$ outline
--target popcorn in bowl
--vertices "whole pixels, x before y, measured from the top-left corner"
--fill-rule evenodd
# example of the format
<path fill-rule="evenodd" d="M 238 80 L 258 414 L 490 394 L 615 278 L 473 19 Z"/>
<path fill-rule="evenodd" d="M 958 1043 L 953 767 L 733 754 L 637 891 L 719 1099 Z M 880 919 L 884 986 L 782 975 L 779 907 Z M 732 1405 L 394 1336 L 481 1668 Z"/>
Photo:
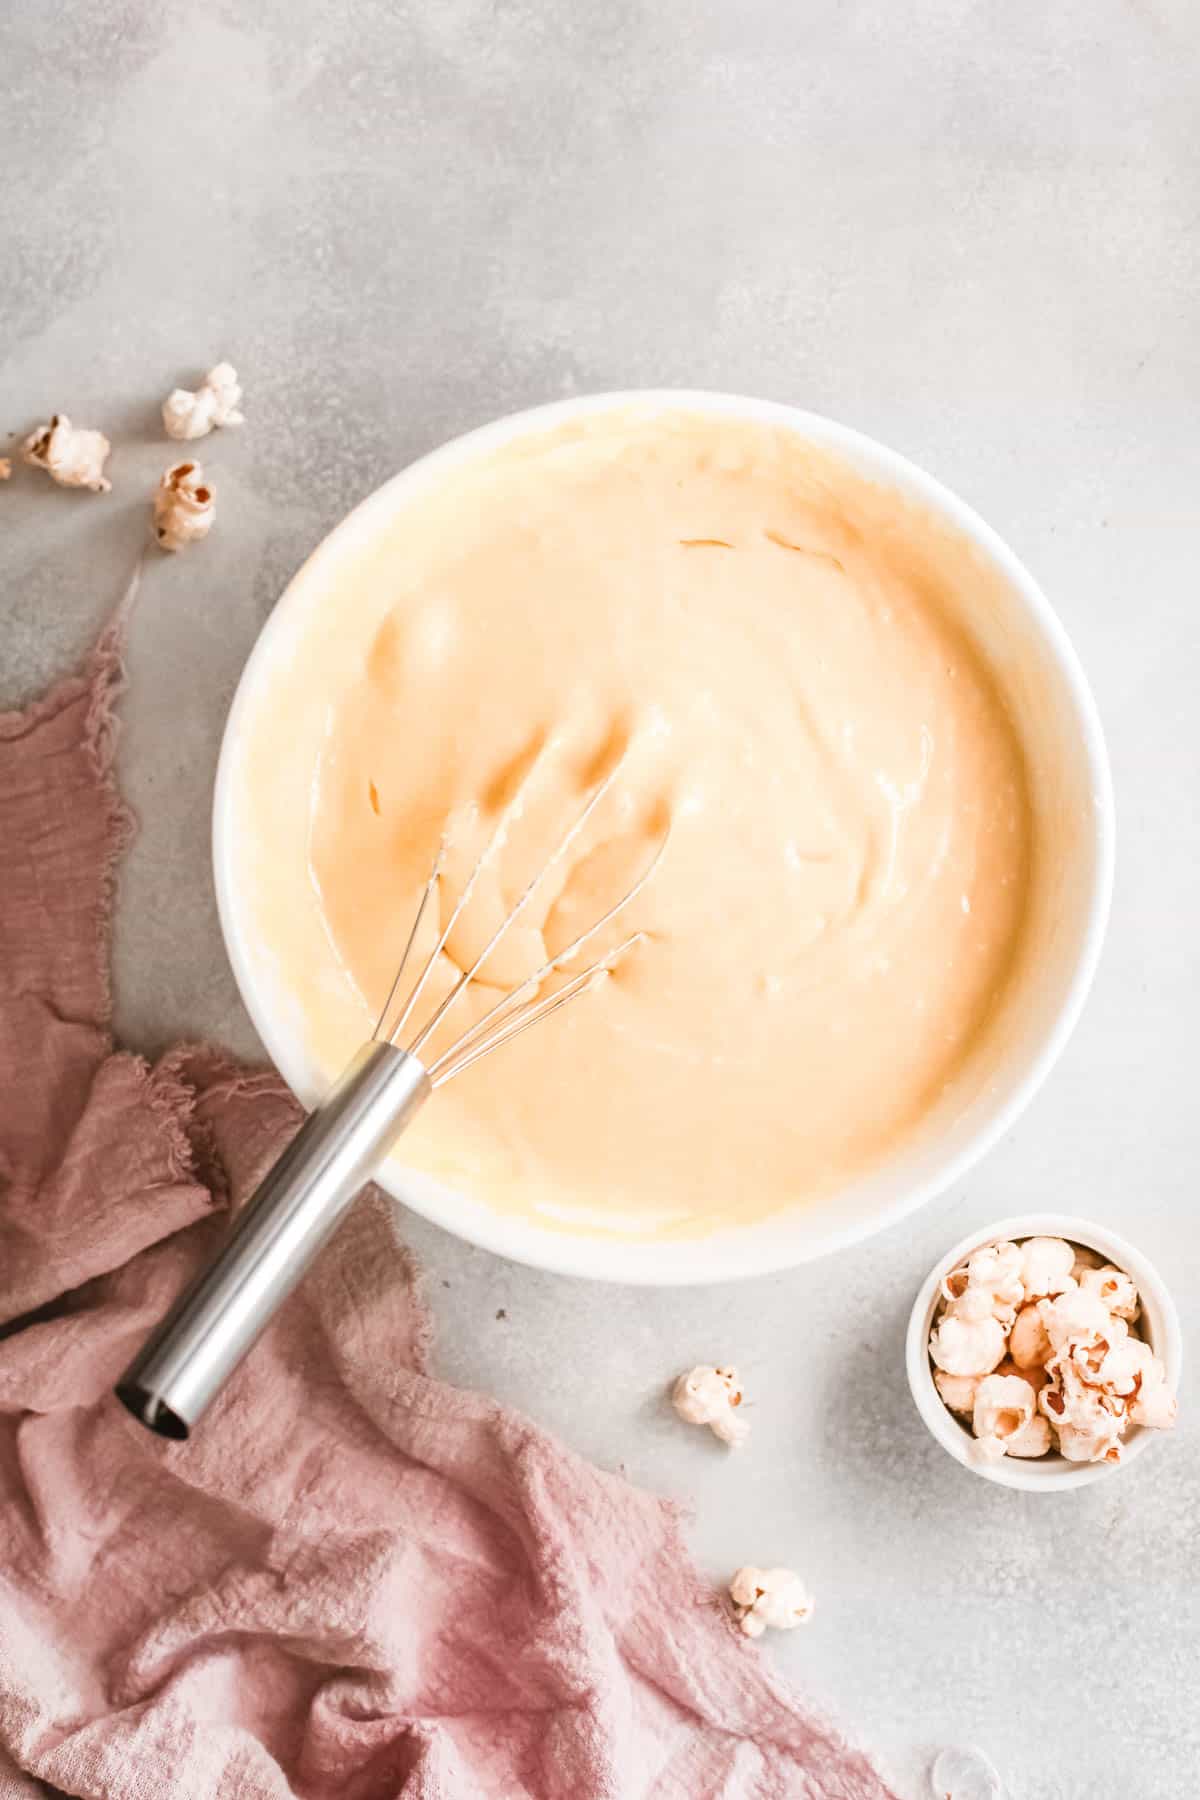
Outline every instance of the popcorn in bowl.
<path fill-rule="evenodd" d="M 972 1460 L 983 1464 L 1011 1457 L 1034 1459 L 1056 1452 L 1066 1461 L 1120 1463 L 1130 1425 L 1169 1428 L 1175 1421 L 1176 1400 L 1163 1363 L 1137 1330 L 1141 1301 L 1131 1275 L 1064 1238 L 1035 1236 L 1019 1241 L 998 1240 L 981 1246 L 941 1280 L 928 1347 L 935 1387 L 945 1407 L 973 1432 Z"/>

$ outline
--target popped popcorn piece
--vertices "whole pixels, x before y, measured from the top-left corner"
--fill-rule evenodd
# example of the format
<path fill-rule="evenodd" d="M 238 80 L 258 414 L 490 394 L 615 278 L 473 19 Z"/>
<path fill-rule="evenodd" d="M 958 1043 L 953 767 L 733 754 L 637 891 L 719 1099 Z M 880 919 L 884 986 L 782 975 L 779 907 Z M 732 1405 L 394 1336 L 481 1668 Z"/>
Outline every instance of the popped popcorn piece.
<path fill-rule="evenodd" d="M 1174 1391 L 1167 1381 L 1165 1367 L 1144 1342 L 1133 1338 L 1130 1347 L 1135 1347 L 1139 1364 L 1137 1386 L 1128 1403 L 1130 1421 L 1139 1425 L 1156 1429 L 1171 1429 L 1176 1422 L 1177 1402 Z"/>
<path fill-rule="evenodd" d="M 1061 1424 L 1088 1425 L 1104 1410 L 1102 1392 L 1083 1380 L 1068 1352 L 1049 1361 L 1046 1367 L 1049 1379 L 1038 1395 L 1039 1410 L 1057 1427 Z"/>
<path fill-rule="evenodd" d="M 1001 1322 L 992 1316 L 977 1320 L 965 1320 L 951 1313 L 946 1313 L 932 1331 L 929 1347 L 930 1356 L 937 1367 L 949 1375 L 983 1376 L 992 1372 L 1003 1358 L 1006 1346 L 1005 1330 Z"/>
<path fill-rule="evenodd" d="M 972 1438 L 968 1451 L 969 1460 L 976 1463 L 984 1464 L 1003 1460 L 1005 1455 L 1004 1444 L 996 1437 Z"/>
<path fill-rule="evenodd" d="M 814 1602 L 800 1577 L 787 1568 L 761 1569 L 748 1565 L 737 1572 L 729 1585 L 729 1592 L 741 1630 L 749 1637 L 758 1637 L 768 1628 L 791 1629 L 808 1622 L 812 1615 Z"/>
<path fill-rule="evenodd" d="M 79 487 L 102 493 L 110 491 L 111 483 L 103 474 L 104 464 L 111 451 L 110 441 L 98 430 L 73 427 L 67 415 L 55 414 L 47 425 L 38 428 L 25 439 L 22 448 L 22 459 L 33 466 L 43 468 L 57 484 L 69 487 Z"/>
<path fill-rule="evenodd" d="M 1078 1343 L 1092 1341 L 1107 1334 L 1112 1324 L 1111 1314 L 1098 1295 L 1081 1288 L 1067 1289 L 1054 1299 L 1043 1299 L 1037 1302 L 1038 1310 L 1054 1353 L 1058 1354 Z"/>
<path fill-rule="evenodd" d="M 1024 1298 L 1024 1290 L 1020 1275 L 1021 1251 L 1017 1245 L 1005 1242 L 982 1246 L 969 1257 L 966 1265 L 967 1285 L 956 1303 L 956 1310 L 971 1304 L 971 1296 L 983 1292 L 989 1297 L 993 1314 L 1007 1329 Z M 980 1303 L 976 1300 L 976 1310 Z"/>
<path fill-rule="evenodd" d="M 935 1760 L 930 1771 L 930 1792 L 934 1800 L 1003 1800 L 1003 1786 L 994 1765 L 979 1750 L 951 1748 L 942 1751 Z"/>
<path fill-rule="evenodd" d="M 1070 1358 L 1060 1358 L 1050 1365 L 1051 1380 L 1038 1396 L 1039 1409 L 1054 1428 L 1060 1452 L 1067 1460 L 1081 1462 L 1120 1461 L 1120 1442 L 1127 1418 L 1125 1400 L 1084 1383 Z"/>
<path fill-rule="evenodd" d="M 967 1415 L 973 1412 L 975 1395 L 982 1376 L 951 1375 L 938 1368 L 934 1373 L 935 1386 L 944 1403 L 953 1411 Z"/>
<path fill-rule="evenodd" d="M 195 462 L 183 462 L 165 470 L 154 497 L 154 527 L 157 540 L 164 550 L 174 552 L 206 536 L 211 528 L 215 514 L 215 497 L 212 489 L 205 484 L 201 467 Z"/>
<path fill-rule="evenodd" d="M 965 1263 L 941 1278 L 939 1288 L 942 1298 L 947 1302 L 957 1301 L 966 1290 L 969 1284 L 969 1270 Z"/>
<path fill-rule="evenodd" d="M 1053 1447 L 1053 1435 L 1049 1420 L 1038 1412 L 1027 1423 L 1009 1436 L 1004 1443 L 1005 1456 L 1023 1459 L 1035 1459 L 1047 1454 Z"/>
<path fill-rule="evenodd" d="M 1009 1339 L 1009 1354 L 1013 1362 L 1022 1369 L 1042 1368 L 1052 1352 L 1050 1341 L 1036 1303 L 1023 1306 L 1014 1320 Z"/>
<path fill-rule="evenodd" d="M 1035 1237 L 1027 1240 L 1021 1245 L 1021 1275 L 1026 1297 L 1031 1300 L 1059 1294 L 1069 1287 L 1074 1279 L 1072 1272 L 1076 1258 L 1075 1247 L 1061 1238 Z"/>
<path fill-rule="evenodd" d="M 1165 1377 L 1165 1372 L 1159 1363 L 1160 1379 L 1148 1382 L 1144 1379 L 1129 1404 L 1129 1417 L 1132 1423 L 1154 1429 L 1171 1429 L 1175 1425 L 1177 1414 L 1177 1399 Z"/>
<path fill-rule="evenodd" d="M 0 458 L 0 481 L 6 481 L 11 477 L 12 471 L 12 464 L 10 458 Z"/>
<path fill-rule="evenodd" d="M 1020 1246 L 1008 1241 L 1000 1241 L 981 1247 L 972 1253 L 967 1263 L 970 1280 L 980 1285 L 995 1287 L 1021 1280 L 1022 1254 Z"/>
<path fill-rule="evenodd" d="M 679 1417 L 689 1423 L 707 1425 L 716 1437 L 731 1447 L 738 1447 L 746 1441 L 750 1430 L 749 1421 L 738 1413 L 743 1397 L 736 1371 L 731 1367 L 717 1367 L 700 1365 L 679 1376 L 672 1389 L 672 1402 Z"/>
<path fill-rule="evenodd" d="M 1021 1377 L 990 1374 L 980 1381 L 976 1393 L 972 1419 L 978 1454 L 986 1460 L 997 1460 L 1006 1454 L 1007 1440 L 1028 1427 L 1036 1414 L 1036 1396 L 1032 1385 Z"/>
<path fill-rule="evenodd" d="M 973 1322 L 997 1316 L 995 1296 L 992 1290 L 981 1285 L 969 1284 L 958 1297 L 950 1301 L 946 1308 L 946 1313 L 967 1322 Z"/>
<path fill-rule="evenodd" d="M 1098 1268 L 1085 1270 L 1078 1284 L 1083 1290 L 1096 1293 L 1114 1316 L 1131 1322 L 1137 1319 L 1140 1308 L 1137 1289 L 1130 1275 L 1110 1265 L 1104 1265 Z"/>
<path fill-rule="evenodd" d="M 221 362 L 211 369 L 195 392 L 180 388 L 174 389 L 161 406 L 166 435 L 178 441 L 189 441 L 203 437 L 215 428 L 240 426 L 245 418 L 239 408 L 243 393 L 235 371 L 229 362 Z"/>
<path fill-rule="evenodd" d="M 1126 1397 L 1134 1391 L 1141 1368 L 1140 1352 L 1133 1347 L 1136 1342 L 1129 1337 L 1128 1327 L 1123 1320 L 1112 1318 L 1105 1332 L 1092 1339 L 1076 1343 L 1065 1353 L 1083 1381 L 1094 1387 L 1105 1389 L 1117 1396 Z"/>
<path fill-rule="evenodd" d="M 1068 1422 L 1058 1425 L 1057 1440 L 1060 1453 L 1067 1461 L 1092 1463 L 1102 1461 L 1118 1465 L 1122 1459 L 1123 1449 L 1121 1435 L 1123 1422 L 1114 1418 L 1099 1417 L 1093 1425 L 1077 1426 Z"/>

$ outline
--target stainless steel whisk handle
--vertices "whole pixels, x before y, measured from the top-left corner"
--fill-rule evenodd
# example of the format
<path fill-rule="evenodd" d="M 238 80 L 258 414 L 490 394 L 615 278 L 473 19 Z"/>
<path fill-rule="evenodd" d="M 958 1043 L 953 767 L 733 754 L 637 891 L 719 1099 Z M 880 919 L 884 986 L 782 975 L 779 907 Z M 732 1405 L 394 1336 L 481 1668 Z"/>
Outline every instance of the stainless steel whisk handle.
<path fill-rule="evenodd" d="M 361 1048 L 320 1107 L 313 1112 L 238 1216 L 228 1239 L 212 1263 L 186 1288 L 117 1383 L 116 1396 L 148 1427 L 167 1437 L 185 1438 L 336 1228 L 349 1205 L 432 1090 L 429 1075 L 418 1057 L 388 1043 L 371 1041 Z"/>

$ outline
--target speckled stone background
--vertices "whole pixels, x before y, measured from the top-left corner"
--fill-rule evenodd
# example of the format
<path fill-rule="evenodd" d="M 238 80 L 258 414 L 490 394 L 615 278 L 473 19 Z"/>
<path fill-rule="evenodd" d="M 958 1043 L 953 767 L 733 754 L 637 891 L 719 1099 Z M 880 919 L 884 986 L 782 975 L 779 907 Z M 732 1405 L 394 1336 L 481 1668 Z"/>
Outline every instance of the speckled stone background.
<path fill-rule="evenodd" d="M 410 1234 L 429 1272 L 444 1372 L 525 1408 L 594 1459 L 695 1507 L 695 1551 L 716 1578 L 742 1559 L 793 1561 L 819 1595 L 813 1625 L 762 1650 L 878 1753 L 905 1799 L 923 1794 L 931 1750 L 953 1741 L 986 1747 L 1016 1800 L 1190 1800 L 1200 1789 L 1200 1409 L 1186 1383 L 1183 1425 L 1129 1471 L 1079 1494 L 1040 1499 L 991 1488 L 954 1465 L 923 1431 L 904 1386 L 901 1332 L 916 1284 L 952 1237 L 1028 1203 L 1088 1213 L 1133 1237 L 1169 1273 L 1196 1357 L 1200 820 L 1196 799 L 1200 720 L 1200 14 L 1191 0 L 1061 0 L 1053 7 L 949 0 L 419 0 L 273 0 L 170 8 L 143 0 L 8 0 L 0 27 L 4 147 L 0 202 L 0 444 L 60 408 L 114 438 L 111 497 L 62 493 L 28 470 L 0 490 L 3 699 L 14 703 L 77 658 L 119 595 L 144 539 L 147 491 L 169 458 L 156 421 L 161 395 L 223 355 L 244 374 L 248 427 L 200 446 L 220 494 L 220 521 L 205 547 L 150 565 L 133 631 L 121 768 L 143 826 L 121 882 L 119 1027 L 134 1047 L 207 1032 L 256 1053 L 219 941 L 208 871 L 209 790 L 225 709 L 253 638 L 291 571 L 345 509 L 412 457 L 466 427 L 539 400 L 622 385 L 704 385 L 794 401 L 857 425 L 911 455 L 971 500 L 1030 563 L 1059 608 L 1094 682 L 1114 761 L 1121 830 L 1114 917 L 1096 990 L 1068 1054 L 1019 1127 L 968 1181 L 906 1226 L 825 1264 L 735 1289 L 651 1294 L 590 1287 L 508 1266 L 414 1221 Z M 753 1447 L 736 1459 L 672 1421 L 659 1394 L 682 1364 L 734 1358 L 756 1403 Z"/>

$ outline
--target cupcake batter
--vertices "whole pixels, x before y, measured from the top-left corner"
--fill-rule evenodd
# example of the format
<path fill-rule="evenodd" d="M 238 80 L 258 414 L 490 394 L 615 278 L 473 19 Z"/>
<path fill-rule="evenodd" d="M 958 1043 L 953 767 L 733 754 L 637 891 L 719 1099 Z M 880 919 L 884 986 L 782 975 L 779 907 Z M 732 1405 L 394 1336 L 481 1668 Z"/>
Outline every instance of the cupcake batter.
<path fill-rule="evenodd" d="M 538 895 L 493 979 L 515 981 L 610 904 L 670 828 L 660 866 L 607 942 L 640 928 L 645 938 L 604 984 L 440 1092 L 402 1142 L 402 1156 L 491 1203 L 580 1229 L 646 1234 L 691 1232 L 802 1202 L 860 1174 L 905 1136 L 969 1065 L 1000 1000 L 1018 948 L 1033 848 L 1022 753 L 995 685 L 957 620 L 963 571 L 905 506 L 775 429 L 694 416 L 608 415 L 475 457 L 389 518 L 331 578 L 302 655 L 276 681 L 258 728 L 249 828 L 276 834 L 285 807 L 295 848 L 264 871 L 258 913 L 297 1000 L 316 1056 L 330 1077 L 375 1020 L 440 835 L 453 822 L 443 918 L 489 822 L 523 782 L 523 813 L 471 925 L 482 933 L 538 867 L 594 782 L 616 766 L 614 782 L 563 874 Z M 460 965 L 483 938 L 465 933 L 449 947 Z M 315 909 L 323 935 L 303 937 Z"/>

